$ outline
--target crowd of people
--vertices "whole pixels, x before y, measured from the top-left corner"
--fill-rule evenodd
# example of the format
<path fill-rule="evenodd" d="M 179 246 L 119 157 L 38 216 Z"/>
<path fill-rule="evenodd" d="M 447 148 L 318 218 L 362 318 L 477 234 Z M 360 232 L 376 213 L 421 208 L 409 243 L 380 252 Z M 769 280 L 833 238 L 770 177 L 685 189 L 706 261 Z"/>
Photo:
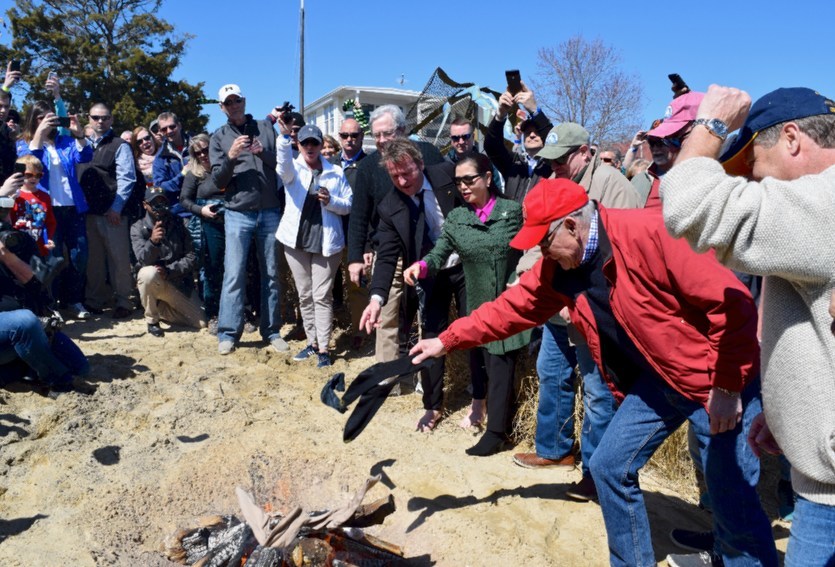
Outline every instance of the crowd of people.
<path fill-rule="evenodd" d="M 835 201 L 835 103 L 809 88 L 777 89 L 755 103 L 741 90 L 712 85 L 706 93 L 676 92 L 665 116 L 625 147 L 597 147 L 582 124 L 551 122 L 528 87 L 503 92 L 478 150 L 475 123 L 462 116 L 450 121 L 447 153 L 427 142 L 410 140 L 402 109 L 388 104 L 374 109 L 368 120 L 377 151 L 363 152 L 364 131 L 352 116 L 341 122 L 337 139 L 278 106 L 261 120 L 247 113 L 243 88 L 227 83 L 217 95 L 228 121 L 212 134 L 189 134 L 171 111 L 116 137 L 109 104 L 97 101 L 89 107 L 88 124 L 65 109 L 56 75 L 46 85 L 54 100 L 37 102 L 13 122 L 10 90 L 22 77 L 9 66 L 0 96 L 0 269 L 0 365 L 40 381 L 55 392 L 67 391 L 89 365 L 70 339 L 46 325 L 50 305 L 81 321 L 110 309 L 112 319 L 130 318 L 139 301 L 150 335 L 164 338 L 166 324 L 203 328 L 217 337 L 220 356 L 234 352 L 244 331 L 258 331 L 266 346 L 288 354 L 281 303 L 290 282 L 297 295 L 304 347 L 292 359 L 331 367 L 335 294 L 351 311 L 352 347 L 374 332 L 377 363 L 413 356 L 415 362 L 469 348 L 472 402 L 460 425 L 485 431 L 467 453 L 481 458 L 508 449 L 515 408 L 514 380 L 519 354 L 541 333 L 536 362 L 539 393 L 534 451 L 512 455 L 514 464 L 528 468 L 582 468 L 582 478 L 565 492 L 569 498 L 600 503 L 613 566 L 656 564 L 638 472 L 667 437 L 688 421 L 692 452 L 714 523 L 711 533 L 674 529 L 672 541 L 695 552 L 669 555 L 670 566 L 778 565 L 774 538 L 756 490 L 762 452 L 785 455 L 780 515 L 793 521 L 786 566 L 835 565 L 835 338 L 833 334 L 835 261 L 826 250 L 828 209 Z M 443 359 L 418 374 L 423 407 L 416 429 L 431 432 L 443 417 Z M 579 453 L 574 438 L 575 381 L 581 380 L 584 409 Z M 518 116 L 516 145 L 505 143 L 505 124 Z M 24 234 L 32 243 L 27 251 L 13 233 Z M 415 328 L 422 340 L 409 345 Z"/>

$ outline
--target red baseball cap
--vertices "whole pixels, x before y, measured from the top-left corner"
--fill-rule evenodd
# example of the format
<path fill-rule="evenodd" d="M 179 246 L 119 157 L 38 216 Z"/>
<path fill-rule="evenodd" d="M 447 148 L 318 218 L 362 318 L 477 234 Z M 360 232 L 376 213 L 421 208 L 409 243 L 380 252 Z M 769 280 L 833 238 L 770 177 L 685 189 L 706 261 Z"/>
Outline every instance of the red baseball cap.
<path fill-rule="evenodd" d="M 670 137 L 680 131 L 697 118 L 698 109 L 705 94 L 700 92 L 690 92 L 675 98 L 667 108 L 663 122 L 648 132 L 646 136 L 661 138 L 665 138 Z"/>
<path fill-rule="evenodd" d="M 584 188 L 569 179 L 543 179 L 526 195 L 523 205 L 524 225 L 510 243 L 510 247 L 521 250 L 528 250 L 537 246 L 547 234 L 549 226 L 554 220 L 562 218 L 586 205 L 589 200 Z"/>

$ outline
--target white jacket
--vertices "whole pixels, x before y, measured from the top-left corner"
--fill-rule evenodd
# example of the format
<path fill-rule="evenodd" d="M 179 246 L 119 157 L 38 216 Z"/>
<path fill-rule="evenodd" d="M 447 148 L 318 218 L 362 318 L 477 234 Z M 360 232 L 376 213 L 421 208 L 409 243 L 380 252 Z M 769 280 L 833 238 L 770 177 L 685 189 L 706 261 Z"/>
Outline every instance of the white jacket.
<path fill-rule="evenodd" d="M 300 225 L 301 213 L 313 174 L 301 155 L 293 160 L 290 140 L 279 135 L 277 143 L 277 172 L 283 182 L 286 196 L 286 205 L 275 237 L 283 244 L 291 248 L 295 248 Z M 340 215 L 346 215 L 350 213 L 352 201 L 352 191 L 343 174 L 341 167 L 332 164 L 325 159 L 321 158 L 323 170 L 319 178 L 319 185 L 328 189 L 330 196 L 328 205 L 322 205 L 322 218 L 323 234 L 322 255 L 328 257 L 341 252 L 345 245 L 345 239 Z"/>

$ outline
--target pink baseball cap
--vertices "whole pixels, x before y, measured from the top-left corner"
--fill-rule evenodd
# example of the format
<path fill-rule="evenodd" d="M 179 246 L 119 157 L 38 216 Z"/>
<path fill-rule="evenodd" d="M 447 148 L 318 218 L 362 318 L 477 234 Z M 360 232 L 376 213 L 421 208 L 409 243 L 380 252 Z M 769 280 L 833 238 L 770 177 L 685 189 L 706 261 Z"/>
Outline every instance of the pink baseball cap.
<path fill-rule="evenodd" d="M 699 107 L 705 95 L 700 92 L 690 92 L 674 99 L 667 108 L 664 119 L 658 126 L 647 133 L 647 136 L 661 138 L 666 138 L 675 134 L 696 119 Z"/>

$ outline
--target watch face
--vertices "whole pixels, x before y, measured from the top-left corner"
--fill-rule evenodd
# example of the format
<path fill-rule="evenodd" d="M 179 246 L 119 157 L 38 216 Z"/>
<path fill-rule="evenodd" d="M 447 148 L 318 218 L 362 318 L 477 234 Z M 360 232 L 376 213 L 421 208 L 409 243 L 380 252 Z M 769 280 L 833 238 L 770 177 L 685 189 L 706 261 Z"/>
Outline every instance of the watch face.
<path fill-rule="evenodd" d="M 714 130 L 717 135 L 724 139 L 728 133 L 726 124 L 722 121 L 718 119 L 711 119 L 708 123 L 709 127 Z"/>

